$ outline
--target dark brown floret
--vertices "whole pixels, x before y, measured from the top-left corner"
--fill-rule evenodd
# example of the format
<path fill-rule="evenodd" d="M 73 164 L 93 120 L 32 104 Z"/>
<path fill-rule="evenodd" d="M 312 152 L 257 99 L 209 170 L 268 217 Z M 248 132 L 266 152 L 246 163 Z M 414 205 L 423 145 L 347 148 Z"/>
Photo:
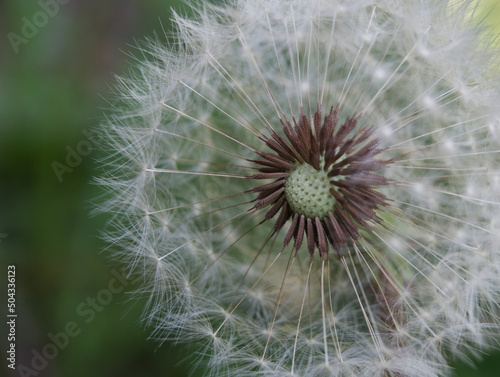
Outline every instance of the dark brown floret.
<path fill-rule="evenodd" d="M 379 207 L 386 205 L 387 198 L 375 189 L 379 186 L 388 184 L 390 180 L 374 172 L 385 166 L 389 161 L 375 158 L 384 150 L 378 148 L 379 141 L 375 138 L 373 127 L 358 127 L 359 116 L 348 117 L 342 124 L 338 124 L 339 108 L 331 108 L 321 124 L 322 115 L 319 105 L 311 123 L 301 108 L 298 120 L 292 117 L 293 127 L 286 118 L 280 120 L 285 138 L 273 131 L 269 137 L 263 137 L 263 141 L 273 152 L 258 152 L 259 159 L 252 160 L 256 165 L 257 174 L 247 177 L 254 180 L 275 179 L 270 183 L 256 186 L 252 191 L 258 194 L 253 209 L 268 208 L 264 221 L 269 220 L 279 213 L 273 230 L 279 232 L 291 218 L 291 224 L 284 238 L 284 247 L 294 240 L 294 247 L 297 254 L 306 234 L 308 251 L 312 257 L 317 248 L 321 257 L 326 259 L 330 246 L 342 257 L 341 249 L 359 238 L 361 227 L 366 227 L 371 222 L 381 221 L 376 212 Z M 308 164 L 318 171 L 322 170 L 326 172 L 332 186 L 329 191 L 336 201 L 334 207 L 322 218 L 311 218 L 303 214 L 294 212 L 285 195 L 285 184 L 290 174 L 301 164 Z"/>

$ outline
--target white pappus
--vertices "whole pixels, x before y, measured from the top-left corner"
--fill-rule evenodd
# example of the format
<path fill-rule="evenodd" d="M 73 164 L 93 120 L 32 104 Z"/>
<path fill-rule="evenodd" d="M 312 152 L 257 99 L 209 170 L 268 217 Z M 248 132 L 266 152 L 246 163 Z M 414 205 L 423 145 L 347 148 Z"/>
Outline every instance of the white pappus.
<path fill-rule="evenodd" d="M 499 325 L 500 257 L 500 164 L 499 53 L 492 48 L 495 36 L 484 29 L 474 15 L 474 1 L 450 2 L 439 0 L 228 0 L 222 5 L 200 3 L 193 7 L 198 15 L 192 20 L 175 14 L 175 43 L 167 47 L 151 41 L 146 49 L 150 57 L 141 64 L 133 78 L 120 80 L 120 108 L 101 129 L 109 152 L 105 162 L 106 174 L 98 179 L 110 195 L 100 210 L 114 214 L 106 236 L 119 258 L 144 277 L 143 293 L 151 295 L 145 316 L 154 329 L 153 337 L 195 343 L 210 376 L 341 376 L 420 377 L 449 375 L 449 357 L 469 358 L 492 346 Z"/>

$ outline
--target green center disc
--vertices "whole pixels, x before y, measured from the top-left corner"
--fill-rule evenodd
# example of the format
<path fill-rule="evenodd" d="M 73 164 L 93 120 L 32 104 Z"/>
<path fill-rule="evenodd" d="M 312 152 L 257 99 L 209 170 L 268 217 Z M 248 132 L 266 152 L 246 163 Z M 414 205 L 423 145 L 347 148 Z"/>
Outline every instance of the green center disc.
<path fill-rule="evenodd" d="M 327 216 L 328 212 L 333 210 L 336 201 L 329 190 L 335 187 L 330 184 L 331 180 L 323 170 L 318 171 L 308 164 L 300 164 L 290 174 L 285 183 L 285 197 L 292 210 L 296 213 L 314 219 L 316 216 L 322 219 Z"/>

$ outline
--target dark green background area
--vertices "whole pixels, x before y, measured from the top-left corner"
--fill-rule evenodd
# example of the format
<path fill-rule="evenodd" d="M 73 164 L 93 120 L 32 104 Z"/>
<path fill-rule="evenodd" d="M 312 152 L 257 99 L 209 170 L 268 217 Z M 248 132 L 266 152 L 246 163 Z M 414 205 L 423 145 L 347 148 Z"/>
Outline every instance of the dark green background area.
<path fill-rule="evenodd" d="M 58 179 L 53 167 L 54 163 L 64 164 L 70 150 L 77 150 L 87 138 L 84 133 L 97 126 L 108 109 L 116 74 L 126 74 L 140 53 L 134 46 L 146 37 L 157 35 L 160 40 L 166 40 L 162 30 L 170 30 L 170 6 L 183 13 L 190 10 L 178 1 L 148 0 L 70 0 L 64 5 L 15 52 L 8 38 L 9 32 L 21 35 L 25 20 L 31 21 L 41 8 L 37 1 L 0 1 L 0 296 L 0 376 L 19 376 L 6 368 L 6 289 L 7 265 L 15 264 L 17 287 L 17 363 L 31 368 L 34 352 L 41 352 L 55 334 L 64 345 L 37 376 L 43 377 L 188 376 L 189 362 L 180 362 L 196 350 L 148 339 L 151 329 L 139 320 L 145 302 L 130 299 L 129 292 L 135 284 L 117 279 L 121 266 L 108 258 L 110 253 L 104 250 L 106 245 L 98 238 L 107 216 L 90 217 L 92 202 L 101 192 L 90 183 L 98 171 L 99 151 L 93 151 L 76 161 L 72 172 L 66 172 Z M 498 376 L 500 371 L 499 355 L 486 358 L 478 370 L 459 364 L 458 376 Z M 73 334 L 65 341 L 60 335 L 66 328 Z M 92 307 L 92 300 L 100 300 L 107 305 Z"/>

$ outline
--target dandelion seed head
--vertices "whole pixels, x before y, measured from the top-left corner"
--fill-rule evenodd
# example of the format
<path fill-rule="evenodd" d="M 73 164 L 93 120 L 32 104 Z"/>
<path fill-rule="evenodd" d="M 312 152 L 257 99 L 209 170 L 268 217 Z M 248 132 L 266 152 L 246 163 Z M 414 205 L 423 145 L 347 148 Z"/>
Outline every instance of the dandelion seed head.
<path fill-rule="evenodd" d="M 152 41 L 145 49 L 149 57 L 133 78 L 119 80 L 121 108 L 103 127 L 103 139 L 107 140 L 106 174 L 98 179 L 110 195 L 102 209 L 113 215 L 107 237 L 120 260 L 145 279 L 140 293 L 151 295 L 145 315 L 156 339 L 195 343 L 209 375 L 248 376 L 446 376 L 450 357 L 474 357 L 491 346 L 500 322 L 499 196 L 500 128 L 498 53 L 489 47 L 490 36 L 469 11 L 472 2 L 368 0 L 231 0 L 219 6 L 203 3 L 193 6 L 197 17 L 190 19 L 175 13 L 176 40 L 169 48 Z"/>

